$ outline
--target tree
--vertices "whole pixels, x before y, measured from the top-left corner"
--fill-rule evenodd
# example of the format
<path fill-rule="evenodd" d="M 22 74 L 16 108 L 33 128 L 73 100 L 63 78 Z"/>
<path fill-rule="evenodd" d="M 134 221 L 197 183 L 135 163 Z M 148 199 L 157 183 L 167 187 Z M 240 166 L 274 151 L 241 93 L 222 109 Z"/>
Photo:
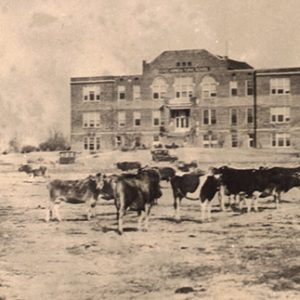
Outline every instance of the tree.
<path fill-rule="evenodd" d="M 57 151 L 70 149 L 69 145 L 66 138 L 64 136 L 61 132 L 55 129 L 54 129 L 50 131 L 48 139 L 44 142 L 39 145 L 40 150 L 43 151 Z"/>

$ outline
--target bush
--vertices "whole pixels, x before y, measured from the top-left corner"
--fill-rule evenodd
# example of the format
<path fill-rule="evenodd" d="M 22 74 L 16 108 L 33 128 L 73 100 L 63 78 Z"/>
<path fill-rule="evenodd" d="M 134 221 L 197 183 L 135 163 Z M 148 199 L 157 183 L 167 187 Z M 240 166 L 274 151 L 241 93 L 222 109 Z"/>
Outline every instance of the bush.
<path fill-rule="evenodd" d="M 21 153 L 27 153 L 34 152 L 39 150 L 39 148 L 31 145 L 25 145 L 27 146 L 23 146 L 21 150 Z"/>
<path fill-rule="evenodd" d="M 69 150 L 70 148 L 67 142 L 65 136 L 64 138 L 63 134 L 57 131 L 54 131 L 47 140 L 39 145 L 40 150 L 43 151 L 56 151 Z"/>

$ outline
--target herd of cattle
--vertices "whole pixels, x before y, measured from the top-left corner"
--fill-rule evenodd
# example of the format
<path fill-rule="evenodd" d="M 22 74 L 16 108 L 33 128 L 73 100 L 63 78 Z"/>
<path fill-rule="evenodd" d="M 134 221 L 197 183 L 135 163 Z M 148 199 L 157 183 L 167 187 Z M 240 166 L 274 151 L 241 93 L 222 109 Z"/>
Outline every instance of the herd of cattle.
<path fill-rule="evenodd" d="M 248 213 L 252 208 L 258 212 L 257 199 L 269 196 L 273 197 L 277 208 L 280 201 L 281 193 L 285 193 L 294 187 L 300 187 L 300 167 L 290 168 L 281 167 L 250 169 L 238 169 L 225 166 L 217 168 L 210 168 L 207 173 L 197 168 L 187 173 L 179 174 L 171 167 L 142 167 L 139 162 L 124 162 L 116 164 L 118 168 L 124 172 L 120 174 L 112 174 L 108 175 L 101 173 L 89 176 L 82 180 L 52 180 L 47 183 L 50 195 L 50 203 L 47 209 L 46 220 L 47 222 L 55 218 L 60 221 L 59 206 L 60 202 L 77 203 L 86 203 L 88 207 L 87 216 L 88 220 L 95 215 L 95 207 L 98 199 L 114 200 L 116 210 L 119 234 L 123 234 L 123 217 L 128 209 L 137 211 L 139 217 L 138 224 L 139 229 L 147 229 L 149 216 L 151 208 L 163 196 L 160 181 L 169 181 L 172 188 L 176 221 L 180 221 L 180 208 L 182 199 L 197 200 L 201 205 L 201 216 L 203 222 L 207 213 L 207 220 L 211 219 L 211 203 L 216 196 L 219 200 L 221 210 L 225 210 L 225 198 L 228 197 L 230 205 L 232 200 L 242 209 L 242 203 L 246 204 Z M 46 172 L 45 166 L 35 170 L 22 165 L 19 171 L 24 171 L 32 176 L 45 176 Z"/>

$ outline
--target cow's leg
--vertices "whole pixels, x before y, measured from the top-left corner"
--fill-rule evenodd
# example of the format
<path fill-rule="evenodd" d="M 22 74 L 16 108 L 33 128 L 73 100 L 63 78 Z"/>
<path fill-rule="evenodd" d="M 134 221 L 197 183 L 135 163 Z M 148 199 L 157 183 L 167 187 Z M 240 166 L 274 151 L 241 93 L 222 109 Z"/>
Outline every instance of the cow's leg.
<path fill-rule="evenodd" d="M 207 201 L 206 199 L 203 203 L 202 201 L 200 202 L 201 208 L 201 221 L 204 222 L 205 218 L 205 213 L 207 202 Z"/>
<path fill-rule="evenodd" d="M 181 200 L 178 197 L 174 196 L 174 201 L 175 217 L 176 221 L 180 221 L 180 204 Z"/>
<path fill-rule="evenodd" d="M 208 200 L 207 207 L 207 215 L 208 221 L 211 221 L 211 208 L 212 204 L 211 201 Z"/>
<path fill-rule="evenodd" d="M 245 199 L 244 197 L 247 209 L 247 213 L 250 213 L 251 211 L 251 205 L 253 200 L 251 196 L 251 198 L 245 196 Z"/>
<path fill-rule="evenodd" d="M 140 231 L 142 230 L 143 222 L 143 221 L 145 217 L 145 211 L 141 210 L 142 211 L 138 211 L 138 217 L 139 215 L 138 224 L 138 230 Z"/>
<path fill-rule="evenodd" d="M 45 222 L 50 222 L 48 221 L 52 220 L 53 214 L 53 209 L 54 203 L 51 201 L 49 204 L 47 209 L 46 210 Z"/>
<path fill-rule="evenodd" d="M 92 216 L 93 217 L 95 216 L 95 212 L 96 200 L 94 198 L 90 198 L 87 202 L 88 207 L 87 210 L 87 220 L 90 220 Z"/>
<path fill-rule="evenodd" d="M 149 219 L 151 208 L 152 205 L 150 203 L 146 203 L 145 206 L 145 222 L 144 227 L 146 231 L 148 231 L 149 223 Z"/>
<path fill-rule="evenodd" d="M 277 210 L 279 208 L 279 204 L 281 199 L 281 193 L 279 192 L 276 193 L 276 191 L 274 194 L 275 206 Z"/>
<path fill-rule="evenodd" d="M 59 212 L 59 208 L 60 202 L 55 202 L 53 206 L 53 216 L 57 218 L 56 219 L 60 222 L 62 220 Z"/>
<path fill-rule="evenodd" d="M 224 202 L 225 196 L 225 187 L 223 186 L 221 186 L 219 192 L 218 191 L 218 196 L 220 207 L 221 210 L 224 211 L 225 211 L 225 206 Z"/>
<path fill-rule="evenodd" d="M 252 204 L 255 212 L 258 212 L 258 205 L 259 193 L 257 192 L 256 191 L 253 195 L 252 200 L 253 198 Z"/>
<path fill-rule="evenodd" d="M 243 207 L 243 203 L 247 204 L 246 203 L 244 195 L 237 195 L 237 196 L 239 199 L 239 210 L 242 211 Z"/>

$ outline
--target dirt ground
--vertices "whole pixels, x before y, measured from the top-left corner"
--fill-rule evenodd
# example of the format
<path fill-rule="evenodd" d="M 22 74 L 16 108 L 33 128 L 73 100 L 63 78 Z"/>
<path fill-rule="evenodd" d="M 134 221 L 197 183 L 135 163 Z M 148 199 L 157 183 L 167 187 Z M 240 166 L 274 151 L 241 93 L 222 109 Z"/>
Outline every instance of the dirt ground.
<path fill-rule="evenodd" d="M 65 204 L 61 206 L 62 222 L 45 223 L 44 218 L 48 197 L 45 179 L 30 179 L 23 173 L 18 173 L 13 166 L 3 164 L 0 176 L 1 188 L 0 203 L 0 299 L 56 299 L 79 299 L 218 299 L 223 300 L 236 299 L 300 299 L 300 194 L 297 188 L 284 195 L 280 208 L 276 210 L 273 201 L 266 199 L 259 199 L 259 213 L 249 213 L 234 211 L 221 212 L 217 201 L 214 202 L 211 222 L 201 222 L 200 203 L 183 199 L 181 214 L 183 222 L 175 223 L 170 186 L 163 182 L 163 195 L 158 204 L 152 209 L 148 232 L 137 232 L 137 215 L 131 211 L 124 218 L 124 234 L 120 237 L 116 232 L 115 209 L 112 202 L 102 200 L 98 202 L 96 218 L 89 221 L 85 220 L 85 206 Z M 86 172 L 79 165 L 78 169 L 50 169 L 51 178 L 83 178 Z"/>

